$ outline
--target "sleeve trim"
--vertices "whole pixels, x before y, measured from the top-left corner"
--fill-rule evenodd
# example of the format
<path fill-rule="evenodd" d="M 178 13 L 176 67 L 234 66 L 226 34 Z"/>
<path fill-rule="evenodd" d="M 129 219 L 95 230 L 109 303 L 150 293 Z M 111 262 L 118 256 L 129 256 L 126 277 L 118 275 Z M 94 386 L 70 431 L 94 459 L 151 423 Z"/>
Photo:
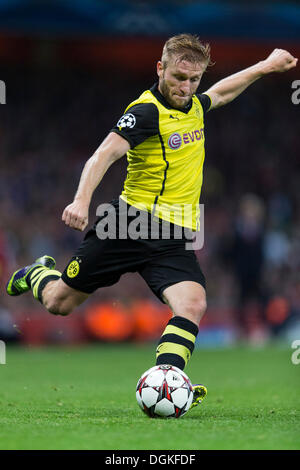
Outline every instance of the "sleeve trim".
<path fill-rule="evenodd" d="M 129 136 L 123 133 L 123 132 L 116 129 L 111 129 L 110 133 L 111 132 L 113 132 L 119 135 L 125 139 L 130 145 L 131 148 L 135 146 L 134 145 L 132 141 Z"/>
<path fill-rule="evenodd" d="M 209 94 L 207 93 L 203 93 L 203 95 L 206 95 L 209 99 L 210 100 L 210 104 L 206 111 L 207 113 L 209 111 L 212 105 L 212 100 Z"/>
<path fill-rule="evenodd" d="M 202 94 L 197 94 L 196 96 L 198 99 L 201 105 L 203 112 L 203 114 L 206 114 L 211 108 L 212 104 L 212 100 L 210 96 L 206 93 L 200 93 Z M 207 106 L 208 104 L 209 102 L 209 106 Z"/>

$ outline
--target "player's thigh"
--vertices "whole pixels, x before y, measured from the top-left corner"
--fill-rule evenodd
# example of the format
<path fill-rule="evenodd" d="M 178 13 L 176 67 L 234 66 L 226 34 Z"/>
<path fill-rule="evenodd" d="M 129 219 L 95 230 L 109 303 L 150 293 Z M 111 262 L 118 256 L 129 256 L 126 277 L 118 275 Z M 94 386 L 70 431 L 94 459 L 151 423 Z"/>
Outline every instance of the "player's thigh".
<path fill-rule="evenodd" d="M 174 315 L 183 316 L 197 323 L 200 321 L 206 310 L 207 303 L 206 302 L 206 292 L 204 288 L 200 283 L 193 281 L 182 281 L 166 288 L 162 293 L 163 301 L 168 304 L 172 310 Z"/>
<path fill-rule="evenodd" d="M 156 249 L 151 259 L 141 271 L 139 272 L 153 292 L 161 301 L 168 304 L 172 309 L 174 314 L 193 318 L 200 319 L 206 308 L 206 296 L 205 291 L 206 281 L 197 258 L 194 252 L 185 249 L 185 243 L 180 241 L 173 240 L 167 241 L 162 241 L 158 240 L 156 244 Z"/>

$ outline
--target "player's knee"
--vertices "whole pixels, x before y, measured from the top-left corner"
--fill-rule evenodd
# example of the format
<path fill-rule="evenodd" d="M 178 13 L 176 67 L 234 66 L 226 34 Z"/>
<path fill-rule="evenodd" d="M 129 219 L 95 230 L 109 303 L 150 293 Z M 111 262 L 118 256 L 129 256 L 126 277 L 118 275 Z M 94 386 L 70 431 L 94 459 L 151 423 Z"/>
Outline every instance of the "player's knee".
<path fill-rule="evenodd" d="M 66 316 L 70 314 L 72 312 L 73 308 L 67 308 L 59 306 L 60 307 L 55 307 L 52 309 L 48 309 L 49 312 L 56 315 Z"/>
<path fill-rule="evenodd" d="M 182 315 L 186 315 L 193 319 L 194 321 L 199 322 L 205 313 L 207 306 L 206 299 L 199 297 L 200 298 L 196 297 L 195 298 L 187 299 L 182 302 Z"/>
<path fill-rule="evenodd" d="M 72 312 L 73 308 L 73 306 L 70 302 L 66 302 L 66 300 L 65 299 L 53 298 L 54 299 L 50 299 L 45 302 L 44 303 L 45 308 L 51 313 L 55 315 L 60 315 L 64 316 L 68 315 Z"/>

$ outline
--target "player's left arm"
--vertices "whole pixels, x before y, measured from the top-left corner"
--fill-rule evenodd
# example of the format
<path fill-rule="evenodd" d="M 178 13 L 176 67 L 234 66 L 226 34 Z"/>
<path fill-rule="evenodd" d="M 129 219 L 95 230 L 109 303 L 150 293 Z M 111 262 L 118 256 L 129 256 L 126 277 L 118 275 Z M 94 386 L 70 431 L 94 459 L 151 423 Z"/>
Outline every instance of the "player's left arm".
<path fill-rule="evenodd" d="M 285 72 L 295 67 L 297 64 L 298 59 L 293 57 L 288 51 L 280 49 L 275 49 L 265 60 L 261 61 L 254 65 L 230 76 L 223 79 L 215 84 L 205 92 L 211 99 L 211 105 L 209 110 L 222 106 L 232 101 L 243 92 L 246 88 L 257 80 L 268 74 L 275 72 Z"/>

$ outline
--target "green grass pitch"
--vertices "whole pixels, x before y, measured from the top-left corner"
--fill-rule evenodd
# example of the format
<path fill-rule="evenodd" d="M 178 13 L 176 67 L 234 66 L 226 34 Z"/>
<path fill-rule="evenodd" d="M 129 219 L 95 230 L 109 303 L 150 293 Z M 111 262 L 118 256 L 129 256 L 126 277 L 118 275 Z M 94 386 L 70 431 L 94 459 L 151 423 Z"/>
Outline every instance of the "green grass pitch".
<path fill-rule="evenodd" d="M 66 449 L 143 450 L 260 449 L 300 449 L 300 366 L 291 363 L 292 349 L 275 347 L 256 349 L 242 347 L 220 350 L 196 350 L 186 371 L 192 381 L 207 384 L 208 395 L 204 403 L 189 412 L 182 419 L 150 419 L 139 410 L 135 396 L 135 386 L 140 375 L 147 369 L 153 366 L 155 346 L 113 345 L 99 345 L 76 348 L 55 347 L 44 349 L 26 348 L 7 346 L 5 365 L 0 365 L 0 449 Z"/>

